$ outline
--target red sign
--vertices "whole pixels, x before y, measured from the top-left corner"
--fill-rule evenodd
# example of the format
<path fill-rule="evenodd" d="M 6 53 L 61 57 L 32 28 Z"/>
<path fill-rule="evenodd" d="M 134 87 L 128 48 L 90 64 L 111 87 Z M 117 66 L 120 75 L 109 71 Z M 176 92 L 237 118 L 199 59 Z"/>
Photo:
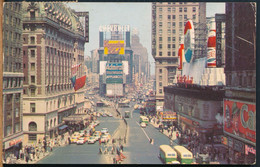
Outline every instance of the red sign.
<path fill-rule="evenodd" d="M 253 142 L 256 142 L 256 108 L 255 104 L 238 101 L 229 99 L 225 99 L 224 102 L 224 131 L 232 134 L 238 137 L 243 138 L 249 140 Z"/>
<path fill-rule="evenodd" d="M 23 141 L 21 140 L 23 139 L 15 139 L 17 140 L 13 140 L 9 142 L 9 146 L 12 146 L 17 144 Z"/>
<path fill-rule="evenodd" d="M 253 147 L 251 147 L 247 145 L 245 145 L 245 153 L 247 156 L 249 152 L 253 154 L 256 154 L 256 149 Z"/>
<path fill-rule="evenodd" d="M 186 75 L 182 76 L 181 75 L 177 76 L 177 83 L 182 83 L 189 84 L 193 84 L 193 77 L 185 76 Z"/>
<path fill-rule="evenodd" d="M 193 125 L 193 121 L 189 119 L 182 116 L 180 116 L 181 120 L 186 123 L 190 125 Z"/>

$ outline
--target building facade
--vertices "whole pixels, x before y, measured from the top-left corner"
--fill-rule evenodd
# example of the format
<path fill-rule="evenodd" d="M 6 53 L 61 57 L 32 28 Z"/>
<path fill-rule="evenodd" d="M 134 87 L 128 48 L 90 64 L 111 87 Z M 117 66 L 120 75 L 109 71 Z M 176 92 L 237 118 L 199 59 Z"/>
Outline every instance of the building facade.
<path fill-rule="evenodd" d="M 229 151 L 229 155 L 228 155 L 233 163 L 242 164 L 253 164 L 256 160 L 256 46 L 256 3 L 226 3 L 226 60 L 225 64 L 226 86 L 225 96 L 223 109 L 224 115 L 224 135 L 223 140 Z"/>
<path fill-rule="evenodd" d="M 2 137 L 3 145 L 3 159 L 10 155 L 8 154 L 13 154 L 17 157 L 18 152 L 21 148 L 24 141 L 23 140 L 23 98 L 23 72 L 22 45 L 22 3 L 9 2 L 4 4 L 3 9 L 3 21 L 2 25 L 3 31 L 3 87 L 3 123 L 2 121 L 3 129 Z"/>
<path fill-rule="evenodd" d="M 204 50 L 200 48 L 206 48 L 206 33 L 204 36 L 203 31 L 206 26 L 206 10 L 206 3 L 190 2 L 159 2 L 157 3 L 152 3 L 152 54 L 155 60 L 156 87 L 156 103 L 157 107 L 163 106 L 163 101 L 164 96 L 163 87 L 176 83 L 176 75 L 178 72 L 178 49 L 182 39 L 184 35 L 184 28 L 187 20 L 193 20 L 195 27 L 195 37 L 199 36 L 203 39 L 195 48 L 195 57 L 200 57 L 206 56 L 202 54 Z"/>
<path fill-rule="evenodd" d="M 99 33 L 99 47 L 98 51 L 99 57 L 99 73 L 100 77 L 99 80 L 99 84 L 100 94 L 105 96 L 112 97 L 117 97 L 125 95 L 125 88 L 126 84 L 132 84 L 134 75 L 133 52 L 131 48 L 130 41 L 130 25 L 123 25 L 113 24 L 111 25 L 100 26 Z"/>
<path fill-rule="evenodd" d="M 79 113 L 84 110 L 84 89 L 81 89 L 75 92 L 71 83 L 72 71 L 71 69 L 73 65 L 81 64 L 76 74 L 78 78 L 84 75 L 84 48 L 85 40 L 83 28 L 79 20 L 78 16 L 62 3 L 53 3 L 33 2 L 27 3 L 26 1 L 23 5 L 23 64 L 24 79 L 23 98 L 23 115 L 24 137 L 25 143 L 35 143 L 46 138 L 51 138 L 57 135 L 60 127 L 64 124 L 63 118 L 78 112 Z"/>

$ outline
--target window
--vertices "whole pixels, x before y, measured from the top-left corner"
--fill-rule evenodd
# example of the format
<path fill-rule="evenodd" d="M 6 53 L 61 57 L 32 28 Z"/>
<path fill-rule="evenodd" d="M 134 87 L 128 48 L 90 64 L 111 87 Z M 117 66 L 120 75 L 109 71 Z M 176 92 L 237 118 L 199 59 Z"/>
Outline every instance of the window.
<path fill-rule="evenodd" d="M 159 89 L 159 93 L 162 93 L 162 89 Z"/>
<path fill-rule="evenodd" d="M 29 125 L 29 129 L 28 127 L 29 131 L 37 131 L 37 124 L 34 122 L 30 122 Z"/>
<path fill-rule="evenodd" d="M 172 28 L 175 28 L 176 25 L 175 22 L 172 22 Z"/>
<path fill-rule="evenodd" d="M 36 110 L 35 103 L 30 103 L 30 111 L 33 113 L 35 113 Z"/>
<path fill-rule="evenodd" d="M 159 52 L 159 56 L 162 56 L 162 52 Z"/>
<path fill-rule="evenodd" d="M 179 22 L 179 28 L 182 28 L 183 26 L 182 22 Z"/>
<path fill-rule="evenodd" d="M 18 118 L 20 116 L 19 113 L 19 109 L 17 108 L 15 108 L 15 118 Z"/>
<path fill-rule="evenodd" d="M 168 37 L 168 42 L 170 42 L 171 41 L 171 37 Z"/>
<path fill-rule="evenodd" d="M 162 12 L 162 8 L 159 8 L 159 11 Z"/>
<path fill-rule="evenodd" d="M 31 83 L 35 83 L 35 76 L 31 76 Z"/>
<path fill-rule="evenodd" d="M 172 41 L 175 42 L 176 38 L 174 37 L 172 37 Z"/>
<path fill-rule="evenodd" d="M 161 87 L 162 86 L 162 82 L 159 82 L 159 86 Z"/>
<path fill-rule="evenodd" d="M 171 44 L 168 44 L 168 49 L 172 48 L 171 47 Z M 170 37 L 169 36 L 169 38 L 170 38 Z"/>
<path fill-rule="evenodd" d="M 162 73 L 162 69 L 159 69 L 159 73 L 161 74 Z"/>
<path fill-rule="evenodd" d="M 13 133 L 16 133 L 20 131 L 20 123 L 16 123 L 15 126 L 15 132 Z"/>
<path fill-rule="evenodd" d="M 168 56 L 171 56 L 171 52 L 168 52 Z"/>
<path fill-rule="evenodd" d="M 31 37 L 30 40 L 31 38 L 31 44 L 35 44 L 35 37 Z"/>
<path fill-rule="evenodd" d="M 159 41 L 162 41 L 162 37 L 159 37 Z"/>
<path fill-rule="evenodd" d="M 182 12 L 182 8 L 179 8 L 179 12 Z"/>
<path fill-rule="evenodd" d="M 33 87 L 31 90 L 31 96 L 35 96 L 35 89 Z"/>
<path fill-rule="evenodd" d="M 31 63 L 31 71 L 35 71 L 35 63 Z"/>
<path fill-rule="evenodd" d="M 172 20 L 175 20 L 176 18 L 176 16 L 174 15 L 172 15 Z"/>
<path fill-rule="evenodd" d="M 172 56 L 175 56 L 175 52 L 176 51 L 172 52 Z"/>
<path fill-rule="evenodd" d="M 187 20 L 187 15 L 184 15 L 184 20 Z"/>
<path fill-rule="evenodd" d="M 196 19 L 196 15 L 194 13 L 193 18 L 194 21 Z"/>
<path fill-rule="evenodd" d="M 171 22 L 168 22 L 167 24 L 167 28 L 171 28 Z"/>
<path fill-rule="evenodd" d="M 187 12 L 187 7 L 184 7 L 184 12 Z"/>
<path fill-rule="evenodd" d="M 171 8 L 168 8 L 168 12 L 171 12 Z"/>
<path fill-rule="evenodd" d="M 162 22 L 159 22 L 159 27 L 162 27 Z"/>
<path fill-rule="evenodd" d="M 159 49 L 162 49 L 162 44 L 159 44 Z"/>
<path fill-rule="evenodd" d="M 162 20 L 162 15 L 159 15 L 159 20 Z"/>
<path fill-rule="evenodd" d="M 194 12 L 196 12 L 196 7 L 193 7 L 192 10 Z"/>
<path fill-rule="evenodd" d="M 168 20 L 170 20 L 171 19 L 171 15 L 168 15 Z"/>
<path fill-rule="evenodd" d="M 159 29 L 159 34 L 162 34 L 162 29 Z"/>
<path fill-rule="evenodd" d="M 172 48 L 175 49 L 175 44 L 172 44 Z"/>
<path fill-rule="evenodd" d="M 29 136 L 29 141 L 37 141 L 37 134 L 29 134 L 29 135 L 28 138 Z"/>
<path fill-rule="evenodd" d="M 182 15 L 179 15 L 179 20 L 182 20 Z"/>
<path fill-rule="evenodd" d="M 173 28 L 172 33 L 175 34 L 176 32 L 175 28 L 174 30 Z"/>
<path fill-rule="evenodd" d="M 159 76 L 159 81 L 162 81 L 162 76 Z"/>
<path fill-rule="evenodd" d="M 168 32 L 169 35 L 171 32 L 171 30 L 169 28 L 167 32 Z"/>
<path fill-rule="evenodd" d="M 172 9 L 173 14 L 174 13 L 176 12 L 176 8 L 174 6 Z"/>

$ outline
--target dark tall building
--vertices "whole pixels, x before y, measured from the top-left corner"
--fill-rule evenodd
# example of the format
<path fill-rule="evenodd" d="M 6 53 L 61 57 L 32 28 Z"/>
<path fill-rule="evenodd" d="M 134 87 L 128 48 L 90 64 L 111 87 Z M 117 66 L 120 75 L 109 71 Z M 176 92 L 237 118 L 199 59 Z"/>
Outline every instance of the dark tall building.
<path fill-rule="evenodd" d="M 226 84 L 226 89 L 225 94 L 226 98 L 223 105 L 224 111 L 224 140 L 229 149 L 229 156 L 233 163 L 242 164 L 251 164 L 255 162 L 256 148 L 256 48 L 255 40 L 256 42 L 256 3 L 245 3 L 238 2 L 236 3 L 226 3 L 226 60 L 225 64 Z"/>
<path fill-rule="evenodd" d="M 4 4 L 3 9 L 3 24 L 2 22 L 3 34 L 2 40 L 3 42 L 3 74 L 3 103 L 2 107 L 3 111 L 2 113 L 3 119 L 2 125 L 3 125 L 2 141 L 3 147 L 3 158 L 5 158 L 11 154 L 17 155 L 18 152 L 22 145 L 23 141 L 23 103 L 22 99 L 23 95 L 23 76 L 24 78 L 22 62 L 23 64 L 22 49 L 22 3 L 11 3 L 9 2 Z"/>

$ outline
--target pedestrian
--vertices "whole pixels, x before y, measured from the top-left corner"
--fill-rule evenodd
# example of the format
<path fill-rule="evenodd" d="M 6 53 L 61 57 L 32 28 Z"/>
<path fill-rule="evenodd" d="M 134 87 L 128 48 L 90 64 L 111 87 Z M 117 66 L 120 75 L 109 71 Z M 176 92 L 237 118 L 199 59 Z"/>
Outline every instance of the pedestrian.
<path fill-rule="evenodd" d="M 123 153 L 123 145 L 121 145 L 120 148 L 122 151 Z"/>
<path fill-rule="evenodd" d="M 101 139 L 99 139 L 99 145 L 101 145 Z"/>
<path fill-rule="evenodd" d="M 29 161 L 29 155 L 26 151 L 25 158 L 27 164 Z"/>

